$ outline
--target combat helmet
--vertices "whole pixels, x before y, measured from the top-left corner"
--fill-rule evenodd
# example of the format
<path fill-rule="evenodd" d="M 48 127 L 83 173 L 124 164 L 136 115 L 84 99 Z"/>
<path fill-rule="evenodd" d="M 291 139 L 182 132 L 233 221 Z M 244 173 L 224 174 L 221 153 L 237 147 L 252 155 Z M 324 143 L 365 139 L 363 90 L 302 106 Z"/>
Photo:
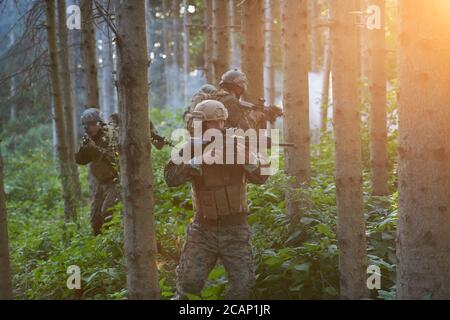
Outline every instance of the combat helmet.
<path fill-rule="evenodd" d="M 83 113 L 81 117 L 81 121 L 83 125 L 86 125 L 88 123 L 94 123 L 92 122 L 99 123 L 103 123 L 103 119 L 101 118 L 100 111 L 96 108 L 87 108 Z"/>
<path fill-rule="evenodd" d="M 219 85 L 222 86 L 225 84 L 229 84 L 234 85 L 240 88 L 244 91 L 246 91 L 247 90 L 248 82 L 246 75 L 242 72 L 237 69 L 233 69 L 226 72 L 222 75 Z"/>
<path fill-rule="evenodd" d="M 192 118 L 196 120 L 207 121 L 223 120 L 227 120 L 228 116 L 228 112 L 225 106 L 220 101 L 214 100 L 205 100 L 197 104 L 192 114 Z"/>

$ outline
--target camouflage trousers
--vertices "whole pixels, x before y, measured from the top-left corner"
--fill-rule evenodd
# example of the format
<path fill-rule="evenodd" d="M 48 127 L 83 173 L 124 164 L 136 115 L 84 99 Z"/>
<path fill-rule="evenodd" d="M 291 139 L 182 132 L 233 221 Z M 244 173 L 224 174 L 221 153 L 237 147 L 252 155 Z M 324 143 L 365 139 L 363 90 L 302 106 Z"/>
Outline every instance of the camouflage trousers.
<path fill-rule="evenodd" d="M 104 222 L 110 220 L 112 216 L 110 210 L 120 199 L 120 193 L 119 186 L 113 181 L 105 183 L 97 183 L 95 190 L 94 195 L 91 206 L 90 220 L 94 235 L 97 235 L 101 233 L 101 229 Z"/>
<path fill-rule="evenodd" d="M 229 283 L 229 289 L 225 297 L 227 300 L 248 299 L 255 281 L 255 275 L 253 262 L 252 247 L 250 242 L 251 232 L 249 227 L 246 223 L 230 226 L 217 226 L 203 225 L 195 221 L 187 227 L 187 239 L 182 252 L 179 264 L 177 268 L 177 294 L 176 299 L 186 299 L 186 293 L 195 294 L 199 295 L 209 274 L 216 264 L 219 258 L 220 259 L 228 275 Z"/>

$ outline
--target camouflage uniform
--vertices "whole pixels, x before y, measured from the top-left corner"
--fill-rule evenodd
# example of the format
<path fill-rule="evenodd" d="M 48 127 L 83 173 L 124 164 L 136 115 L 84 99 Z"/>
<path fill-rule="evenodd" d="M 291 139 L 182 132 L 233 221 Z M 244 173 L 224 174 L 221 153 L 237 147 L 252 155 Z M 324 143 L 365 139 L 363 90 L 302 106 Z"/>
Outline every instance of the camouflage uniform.
<path fill-rule="evenodd" d="M 91 172 L 97 183 L 94 192 L 94 196 L 91 205 L 90 220 L 95 236 L 101 232 L 101 228 L 104 222 L 111 218 L 111 212 L 109 211 L 120 199 L 120 190 L 118 186 L 118 166 L 116 146 L 116 139 L 112 128 L 110 128 L 102 123 L 102 127 L 96 136 L 91 138 L 96 146 L 90 146 L 83 143 L 75 155 L 76 164 L 85 165 L 89 164 Z"/>
<path fill-rule="evenodd" d="M 191 185 L 193 203 L 195 214 L 193 222 L 189 224 L 187 231 L 187 237 L 177 269 L 177 298 L 182 299 L 186 297 L 186 293 L 199 294 L 209 273 L 220 258 L 229 276 L 230 288 L 226 296 L 227 299 L 243 299 L 248 298 L 255 280 L 250 239 L 251 235 L 249 227 L 246 221 L 248 210 L 246 187 L 246 181 L 257 184 L 263 184 L 268 177 L 261 175 L 259 165 L 218 164 L 208 165 L 187 164 L 183 163 L 177 165 L 170 161 L 165 168 L 165 180 L 169 187 L 175 187 L 190 181 Z M 195 108 L 193 115 L 204 114 L 203 120 L 226 120 L 228 113 L 223 104 L 217 101 L 205 100 Z"/>
<path fill-rule="evenodd" d="M 220 89 L 215 89 L 215 87 L 209 84 L 205 85 L 193 96 L 192 100 L 185 113 L 184 118 L 186 127 L 192 134 L 193 132 L 191 115 L 196 105 L 202 101 L 207 100 L 216 100 L 221 102 L 226 108 L 228 112 L 228 117 L 225 123 L 225 127 L 230 128 L 239 128 L 246 130 L 250 128 L 257 129 L 265 128 L 265 117 L 263 113 L 258 111 L 252 110 L 246 106 L 236 95 L 231 92 L 233 88 L 238 88 L 244 92 L 247 90 L 247 80 L 245 74 L 244 74 L 236 69 L 227 71 L 222 77 L 220 84 Z"/>

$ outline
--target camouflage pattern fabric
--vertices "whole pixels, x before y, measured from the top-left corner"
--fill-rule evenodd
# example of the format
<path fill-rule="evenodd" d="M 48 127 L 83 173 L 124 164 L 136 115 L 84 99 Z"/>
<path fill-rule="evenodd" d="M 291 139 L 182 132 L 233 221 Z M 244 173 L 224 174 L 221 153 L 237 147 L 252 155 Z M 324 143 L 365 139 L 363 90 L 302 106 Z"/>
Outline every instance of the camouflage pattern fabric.
<path fill-rule="evenodd" d="M 94 235 L 97 235 L 101 233 L 101 229 L 103 224 L 108 221 L 112 218 L 112 213 L 110 210 L 120 199 L 120 190 L 118 185 L 115 181 L 111 181 L 106 183 L 98 183 L 95 191 L 93 200 L 91 206 L 90 219 L 93 230 Z"/>
<path fill-rule="evenodd" d="M 252 247 L 250 242 L 251 232 L 249 227 L 246 223 L 242 224 L 221 226 L 222 225 L 204 225 L 195 221 L 188 225 L 187 234 L 187 239 L 182 252 L 179 264 L 177 268 L 177 292 L 176 299 L 186 299 L 186 293 L 199 295 L 210 272 L 214 267 L 219 258 L 222 263 L 228 275 L 229 281 L 229 289 L 225 297 L 228 300 L 249 299 L 255 280 L 255 275 L 253 261 Z"/>

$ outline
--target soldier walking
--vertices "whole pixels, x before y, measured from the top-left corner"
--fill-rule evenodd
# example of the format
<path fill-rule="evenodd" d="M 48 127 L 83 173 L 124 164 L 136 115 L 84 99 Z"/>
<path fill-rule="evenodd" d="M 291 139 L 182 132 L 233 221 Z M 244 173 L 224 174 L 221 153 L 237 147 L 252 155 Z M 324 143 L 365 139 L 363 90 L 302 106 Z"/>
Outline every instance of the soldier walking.
<path fill-rule="evenodd" d="M 187 226 L 187 237 L 177 269 L 177 290 L 176 299 L 185 299 L 187 293 L 194 294 L 200 293 L 209 274 L 219 258 L 227 271 L 230 287 L 226 295 L 226 299 L 244 299 L 249 298 L 255 279 L 251 242 L 251 232 L 247 221 L 248 209 L 246 189 L 246 181 L 257 184 L 263 184 L 268 176 L 262 176 L 260 170 L 261 166 L 254 153 L 246 152 L 246 159 L 245 164 L 199 164 L 198 157 L 193 157 L 188 164 L 182 163 L 177 165 L 170 161 L 165 167 L 165 180 L 169 187 L 174 187 L 190 182 L 192 187 L 192 197 L 195 214 L 194 221 Z M 205 100 L 195 107 L 193 114 L 201 120 L 203 130 L 216 129 L 224 132 L 225 124 L 228 119 L 228 110 L 221 102 L 212 100 Z M 202 156 L 203 163 L 211 163 L 212 158 L 223 156 L 225 146 L 221 148 L 215 148 L 205 152 Z M 237 143 L 237 152 L 245 152 L 245 145 Z"/>
<path fill-rule="evenodd" d="M 81 118 L 85 131 L 85 135 L 81 146 L 75 156 L 76 164 L 83 165 L 89 165 L 93 176 L 96 182 L 93 199 L 91 204 L 90 219 L 94 235 L 100 234 L 103 223 L 112 218 L 111 208 L 120 200 L 120 190 L 118 180 L 117 134 L 113 133 L 113 128 L 106 125 L 102 119 L 98 109 L 94 108 L 90 108 L 85 110 Z"/>

